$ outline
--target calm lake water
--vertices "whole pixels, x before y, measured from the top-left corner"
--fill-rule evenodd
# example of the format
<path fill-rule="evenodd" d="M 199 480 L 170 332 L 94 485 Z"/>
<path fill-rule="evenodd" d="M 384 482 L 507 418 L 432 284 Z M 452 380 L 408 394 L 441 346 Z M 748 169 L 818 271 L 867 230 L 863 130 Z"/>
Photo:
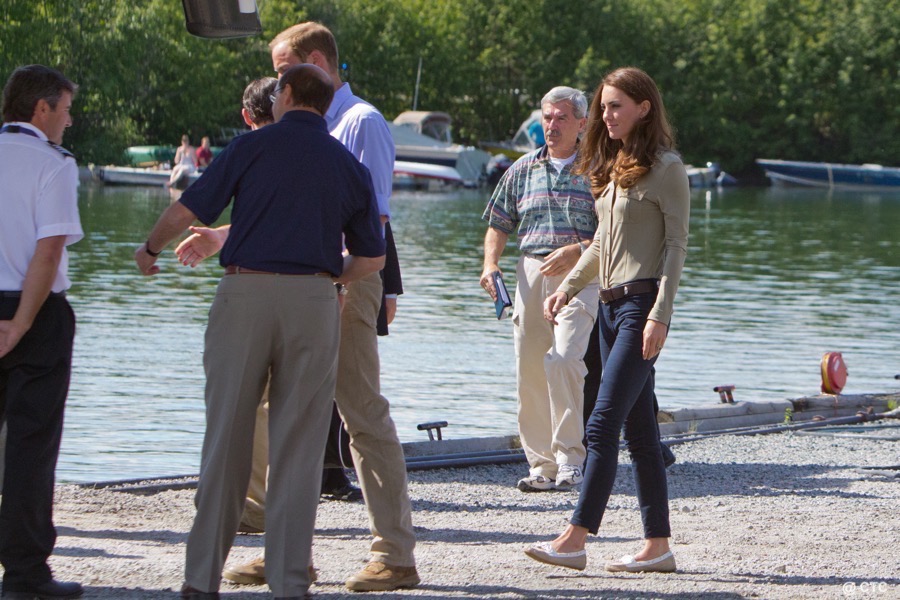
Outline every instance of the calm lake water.
<path fill-rule="evenodd" d="M 797 189 L 731 189 L 694 192 L 689 253 L 669 340 L 658 364 L 657 390 L 662 407 L 694 406 L 719 402 L 712 386 L 735 383 L 737 400 L 777 400 L 818 393 L 819 362 L 824 351 L 842 351 L 850 373 L 845 393 L 897 391 L 900 365 L 900 195 L 847 194 Z M 73 287 L 68 296 L 78 316 L 74 368 L 57 479 L 70 483 L 197 473 L 204 426 L 202 348 L 207 313 L 221 269 L 214 260 L 192 270 L 176 263 L 170 251 L 160 262 L 162 273 L 152 279 L 138 275 L 131 256 L 170 199 L 161 189 L 83 187 L 79 193 L 86 238 L 70 250 Z M 428 439 L 415 425 L 430 420 L 448 420 L 445 435 L 456 439 L 516 432 L 515 376 L 511 324 L 494 318 L 493 306 L 479 285 L 484 224 L 479 218 L 488 197 L 483 192 L 467 191 L 449 194 L 396 193 L 393 200 L 394 222 L 406 287 L 390 337 L 381 338 L 382 384 L 403 442 Z M 517 252 L 510 246 L 500 266 L 512 274 Z"/>

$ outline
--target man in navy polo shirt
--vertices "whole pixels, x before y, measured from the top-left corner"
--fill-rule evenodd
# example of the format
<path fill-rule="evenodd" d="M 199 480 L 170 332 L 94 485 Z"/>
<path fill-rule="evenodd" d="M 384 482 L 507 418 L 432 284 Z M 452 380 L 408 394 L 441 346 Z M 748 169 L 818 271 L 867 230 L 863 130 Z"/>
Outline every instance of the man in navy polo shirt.
<path fill-rule="evenodd" d="M 385 247 L 370 174 L 328 131 L 324 118 L 334 93 L 328 74 L 310 64 L 286 70 L 273 94 L 275 124 L 237 137 L 175 204 L 164 212 L 146 241 L 134 254 L 140 270 L 147 275 L 157 274 L 156 256 L 196 218 L 207 224 L 214 222 L 234 198 L 230 233 L 219 257 L 225 272 L 210 312 L 205 345 L 207 423 L 196 502 L 198 511 L 188 539 L 183 599 L 217 599 L 222 569 L 240 521 L 251 465 L 250 455 L 256 410 L 270 369 L 270 465 L 266 537 L 267 580 L 276 598 L 301 598 L 308 592 L 310 553 L 319 489 L 302 483 L 319 480 L 335 384 L 340 316 L 336 283 L 343 285 L 383 268 Z M 342 235 L 350 255 L 342 257 Z"/>

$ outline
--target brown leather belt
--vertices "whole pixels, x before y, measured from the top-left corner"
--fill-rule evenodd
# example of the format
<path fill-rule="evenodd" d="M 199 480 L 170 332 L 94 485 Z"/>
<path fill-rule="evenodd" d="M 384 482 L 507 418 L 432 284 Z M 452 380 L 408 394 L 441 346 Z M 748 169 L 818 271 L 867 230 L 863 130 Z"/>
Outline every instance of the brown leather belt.
<path fill-rule="evenodd" d="M 634 295 L 656 292 L 659 286 L 659 281 L 654 279 L 645 279 L 641 280 L 637 280 L 620 285 L 605 289 L 600 289 L 599 294 L 600 300 L 605 304 L 627 297 Z"/>
<path fill-rule="evenodd" d="M 302 276 L 333 277 L 330 273 L 326 272 L 310 273 L 279 273 L 250 269 L 245 267 L 230 265 L 225 268 L 225 275 L 248 274 L 279 275 L 284 276 Z"/>

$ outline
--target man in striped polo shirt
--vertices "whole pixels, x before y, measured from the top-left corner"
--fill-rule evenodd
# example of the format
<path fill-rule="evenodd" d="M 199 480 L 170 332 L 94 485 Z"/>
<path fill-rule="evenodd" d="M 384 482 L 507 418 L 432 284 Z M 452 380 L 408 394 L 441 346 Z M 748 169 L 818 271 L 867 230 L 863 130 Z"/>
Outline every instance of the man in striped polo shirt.
<path fill-rule="evenodd" d="M 498 263 L 510 234 L 516 232 L 521 253 L 516 272 L 517 281 L 513 319 L 517 363 L 518 419 L 520 438 L 531 470 L 516 486 L 523 491 L 543 491 L 581 484 L 585 450 L 583 444 L 583 388 L 586 369 L 583 358 L 598 310 L 598 281 L 591 284 L 567 305 L 554 326 L 543 318 L 543 300 L 553 292 L 577 262 L 582 252 L 591 243 L 597 224 L 589 181 L 572 172 L 578 149 L 578 139 L 586 124 L 587 100 L 582 91 L 562 86 L 551 89 L 541 101 L 543 126 L 546 145 L 518 159 L 502 177 L 482 217 L 489 224 L 484 243 L 484 267 L 480 284 L 496 299 L 492 275 L 500 270 Z"/>

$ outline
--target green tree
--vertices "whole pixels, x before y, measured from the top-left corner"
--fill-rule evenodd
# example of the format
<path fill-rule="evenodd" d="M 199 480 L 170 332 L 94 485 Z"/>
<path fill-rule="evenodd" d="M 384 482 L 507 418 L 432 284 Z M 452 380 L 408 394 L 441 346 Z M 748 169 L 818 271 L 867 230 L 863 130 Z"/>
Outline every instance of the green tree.
<path fill-rule="evenodd" d="M 227 138 L 227 131 L 240 127 L 239 96 L 249 80 L 272 73 L 267 42 L 287 26 L 308 19 L 320 20 L 336 33 L 348 79 L 356 92 L 376 105 L 389 118 L 412 108 L 418 64 L 423 61 L 417 108 L 451 112 L 458 141 L 508 138 L 551 86 L 565 84 L 591 92 L 611 68 L 632 64 L 648 71 L 660 85 L 685 158 L 694 164 L 717 159 L 729 172 L 753 172 L 756 157 L 893 163 L 900 154 L 900 47 L 900 0 L 676 0 L 638 0 L 628 3 L 594 0 L 575 3 L 558 0 L 267 0 L 260 5 L 264 35 L 236 40 L 203 40 L 187 34 L 180 2 L 170 0 L 125 3 L 112 0 L 5 0 L 0 6 L 0 72 L 5 78 L 17 65 L 40 63 L 59 68 L 81 86 L 75 105 L 75 124 L 64 140 L 83 162 L 120 163 L 125 146 L 137 144 L 175 144 L 182 133 Z"/>

